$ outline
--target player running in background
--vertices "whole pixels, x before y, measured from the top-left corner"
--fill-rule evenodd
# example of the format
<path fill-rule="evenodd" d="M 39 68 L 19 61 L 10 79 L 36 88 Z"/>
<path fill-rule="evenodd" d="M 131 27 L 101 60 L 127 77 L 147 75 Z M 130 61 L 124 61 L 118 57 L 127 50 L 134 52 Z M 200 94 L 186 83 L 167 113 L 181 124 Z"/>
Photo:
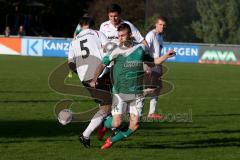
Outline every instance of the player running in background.
<path fill-rule="evenodd" d="M 163 47 L 163 34 L 166 27 L 167 20 L 165 17 L 161 16 L 158 16 L 155 22 L 155 29 L 154 29 L 147 33 L 146 37 L 145 38 L 148 44 L 150 51 L 152 58 L 157 58 L 161 56 L 161 51 Z M 148 117 L 149 118 L 153 118 L 155 119 L 162 118 L 162 116 L 158 114 L 155 113 L 157 104 L 158 98 L 159 93 L 162 86 L 161 78 L 162 74 L 162 65 L 157 65 L 152 68 L 152 85 L 156 85 L 157 87 L 157 88 L 155 92 L 152 96 L 150 102 Z"/>
<path fill-rule="evenodd" d="M 143 89 L 143 77 L 144 73 L 143 66 L 143 61 L 151 57 L 145 53 L 145 46 L 142 44 L 138 44 L 134 43 L 131 37 L 131 30 L 130 26 L 126 23 L 122 23 L 118 28 L 118 37 L 120 45 L 116 48 L 109 54 L 104 57 L 102 62 L 97 69 L 94 78 L 90 84 L 93 88 L 97 86 L 97 78 L 100 74 L 104 68 L 112 62 L 114 62 L 113 69 L 113 86 L 112 90 L 113 96 L 112 112 L 112 117 L 109 117 L 105 120 L 104 125 L 105 128 L 113 128 L 111 127 L 120 128 L 122 123 L 124 111 L 126 106 L 129 107 L 129 122 L 130 120 L 129 128 L 125 131 L 120 130 L 119 132 L 112 137 L 107 138 L 106 142 L 100 149 L 106 149 L 112 146 L 112 144 L 119 141 L 124 138 L 131 136 L 133 132 L 137 130 L 139 126 L 138 124 L 142 113 L 144 96 Z M 159 64 L 163 62 L 168 58 L 174 56 L 175 51 L 171 50 L 168 53 L 161 57 L 154 59 L 154 64 Z"/>
<path fill-rule="evenodd" d="M 110 113 L 111 109 L 112 98 L 110 92 L 111 87 L 109 74 L 106 74 L 99 78 L 97 80 L 99 84 L 97 88 L 106 91 L 104 95 L 101 91 L 101 95 L 96 89 L 89 87 L 89 82 L 93 79 L 95 71 L 101 62 L 103 55 L 103 46 L 109 42 L 106 37 L 102 32 L 91 29 L 93 25 L 93 20 L 90 18 L 85 16 L 80 20 L 80 24 L 82 29 L 80 33 L 74 38 L 72 42 L 69 50 L 68 61 L 70 69 L 78 74 L 79 78 L 82 83 L 90 93 L 93 98 L 103 101 L 99 101 L 100 110 L 95 114 L 85 131 L 81 134 L 79 138 L 81 143 L 86 147 L 90 147 L 90 136 L 93 131 L 102 123 L 103 118 L 107 116 Z"/>

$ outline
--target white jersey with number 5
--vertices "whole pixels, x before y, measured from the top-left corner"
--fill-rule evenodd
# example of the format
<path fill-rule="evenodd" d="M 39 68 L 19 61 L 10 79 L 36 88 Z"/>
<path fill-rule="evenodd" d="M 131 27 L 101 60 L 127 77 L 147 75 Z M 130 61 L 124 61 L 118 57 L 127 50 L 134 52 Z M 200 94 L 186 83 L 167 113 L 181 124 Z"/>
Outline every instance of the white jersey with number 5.
<path fill-rule="evenodd" d="M 77 72 L 79 77 L 81 81 L 86 81 L 91 80 L 94 76 L 94 74 L 98 66 L 101 62 L 103 56 L 103 47 L 108 41 L 107 37 L 102 33 L 102 32 L 90 29 L 84 29 L 75 37 L 71 43 L 68 56 L 68 63 L 72 62 L 76 64 Z"/>

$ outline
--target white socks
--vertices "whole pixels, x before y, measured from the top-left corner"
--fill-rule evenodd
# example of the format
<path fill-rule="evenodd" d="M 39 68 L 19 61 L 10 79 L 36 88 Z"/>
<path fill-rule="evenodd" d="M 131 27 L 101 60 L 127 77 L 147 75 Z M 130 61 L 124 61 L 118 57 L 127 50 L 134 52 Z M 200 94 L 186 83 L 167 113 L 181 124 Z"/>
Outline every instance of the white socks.
<path fill-rule="evenodd" d="M 158 98 L 159 97 L 155 96 L 151 98 L 153 99 L 150 100 L 149 112 L 148 115 L 155 113 L 157 102 Z"/>
<path fill-rule="evenodd" d="M 104 113 L 106 112 L 100 109 L 94 116 L 91 120 L 88 126 L 83 133 L 83 135 L 85 138 L 89 138 L 92 132 L 101 124 L 103 120 L 107 115 L 108 114 Z"/>

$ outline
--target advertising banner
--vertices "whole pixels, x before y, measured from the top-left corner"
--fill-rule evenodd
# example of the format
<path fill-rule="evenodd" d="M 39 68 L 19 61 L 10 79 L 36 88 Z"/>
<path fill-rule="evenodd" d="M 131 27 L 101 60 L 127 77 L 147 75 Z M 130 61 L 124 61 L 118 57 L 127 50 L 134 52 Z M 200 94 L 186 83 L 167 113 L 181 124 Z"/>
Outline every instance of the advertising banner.
<path fill-rule="evenodd" d="M 218 46 L 212 46 L 214 47 L 208 46 L 203 46 L 201 49 L 201 54 L 199 59 L 199 63 L 203 63 L 218 64 L 240 64 L 240 47 L 236 47 Z"/>
<path fill-rule="evenodd" d="M 69 40 L 54 39 L 52 40 L 48 39 L 44 39 L 43 42 L 43 56 L 56 57 L 66 57 L 68 56 L 69 46 L 71 41 Z"/>
<path fill-rule="evenodd" d="M 22 55 L 35 56 L 42 56 L 43 45 L 43 41 L 42 39 L 26 38 L 22 38 Z"/>
<path fill-rule="evenodd" d="M 198 63 L 199 57 L 199 49 L 200 47 L 196 45 L 190 45 L 174 44 L 165 44 L 162 50 L 162 55 L 166 53 L 170 50 L 173 49 L 176 51 L 176 56 L 168 59 L 167 61 L 172 62 L 183 62 Z"/>
<path fill-rule="evenodd" d="M 223 45 L 197 44 L 177 43 L 165 43 L 162 51 L 162 55 L 166 53 L 173 48 L 176 52 L 176 56 L 168 59 L 167 62 L 177 62 L 198 63 L 222 64 L 240 64 L 240 46 L 236 45 L 227 45 L 223 46 Z M 71 40 L 62 39 L 44 38 L 38 38 L 32 37 L 34 38 L 25 37 L 21 38 L 17 37 L 0 37 L 0 54 L 15 55 L 39 56 L 58 57 L 68 57 L 69 48 Z"/>
<path fill-rule="evenodd" d="M 13 37 L 15 38 L 10 38 L 0 37 L 0 54 L 15 55 L 20 55 L 21 53 L 21 39 L 16 37 L 17 38 Z"/>

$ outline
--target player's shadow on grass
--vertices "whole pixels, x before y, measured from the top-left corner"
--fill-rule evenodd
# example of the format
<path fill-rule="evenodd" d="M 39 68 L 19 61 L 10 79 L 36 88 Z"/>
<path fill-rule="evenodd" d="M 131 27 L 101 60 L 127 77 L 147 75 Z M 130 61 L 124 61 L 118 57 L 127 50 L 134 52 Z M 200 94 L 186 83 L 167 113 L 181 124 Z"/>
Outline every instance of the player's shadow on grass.
<path fill-rule="evenodd" d="M 39 120 L 28 120 L 26 121 L 0 121 L 0 138 L 26 138 L 30 137 L 31 138 L 42 137 L 46 137 L 67 136 L 73 136 L 78 135 L 85 129 L 88 124 L 88 122 L 76 123 L 72 123 L 65 126 L 63 126 L 56 120 L 49 121 Z"/>
<path fill-rule="evenodd" d="M 240 145 L 240 138 L 208 138 L 210 139 L 200 140 L 189 141 L 177 142 L 163 142 L 165 143 L 155 141 L 153 144 L 153 142 L 143 143 L 137 146 L 127 146 L 130 148 L 134 148 L 153 149 L 157 149 L 155 148 L 162 149 L 185 149 L 202 148 L 206 148 L 225 147 L 239 147 Z"/>
<path fill-rule="evenodd" d="M 58 100 L 44 100 L 38 99 L 40 100 L 0 100 L 1 103 L 49 103 L 50 102 L 55 103 L 59 102 L 59 98 Z M 80 103 L 85 102 L 90 102 L 90 100 L 86 99 L 82 99 L 80 100 L 74 100 L 74 102 L 82 102 Z"/>
<path fill-rule="evenodd" d="M 196 117 L 215 117 L 228 116 L 240 116 L 240 113 L 231 113 L 229 114 L 211 114 L 197 115 L 193 115 Z"/>
<path fill-rule="evenodd" d="M 46 137 L 67 136 L 72 136 L 79 135 L 86 128 L 89 123 L 90 122 L 83 122 L 71 123 L 65 126 L 61 125 L 57 120 L 48 120 L 50 121 L 44 120 L 25 120 L 27 121 L 21 120 L 23 121 L 0 121 L 0 138 L 24 138 L 33 137 L 31 138 L 40 137 Z M 159 126 L 154 123 L 147 123 L 147 125 L 143 125 L 143 129 L 153 129 L 153 128 L 157 130 L 161 129 L 167 129 L 194 128 L 199 126 L 187 126 L 183 124 L 179 125 L 170 124 L 166 124 L 163 128 L 161 123 Z"/>
<path fill-rule="evenodd" d="M 141 122 L 140 125 L 139 129 L 148 129 L 152 130 L 167 129 L 202 129 L 207 127 L 200 126 L 192 123 L 185 122 L 187 123 L 168 122 Z"/>
<path fill-rule="evenodd" d="M 235 134 L 240 134 L 240 129 L 234 130 L 229 130 L 225 129 L 221 130 L 199 130 L 197 129 L 201 129 L 201 127 L 167 127 L 162 126 L 164 127 L 159 127 L 158 130 L 155 130 L 151 132 L 151 134 L 143 132 L 143 133 L 140 134 L 143 136 L 149 136 L 153 137 L 166 136 L 173 136 L 190 135 L 188 136 L 195 135 L 200 135 L 202 136 L 212 134 L 228 134 L 226 135 Z M 174 130 L 172 129 L 182 129 L 180 130 L 172 131 Z M 141 129 L 142 128 L 138 129 L 141 130 Z M 197 130 L 193 130 L 194 129 L 195 129 Z M 144 129 L 146 129 L 145 127 Z"/>

